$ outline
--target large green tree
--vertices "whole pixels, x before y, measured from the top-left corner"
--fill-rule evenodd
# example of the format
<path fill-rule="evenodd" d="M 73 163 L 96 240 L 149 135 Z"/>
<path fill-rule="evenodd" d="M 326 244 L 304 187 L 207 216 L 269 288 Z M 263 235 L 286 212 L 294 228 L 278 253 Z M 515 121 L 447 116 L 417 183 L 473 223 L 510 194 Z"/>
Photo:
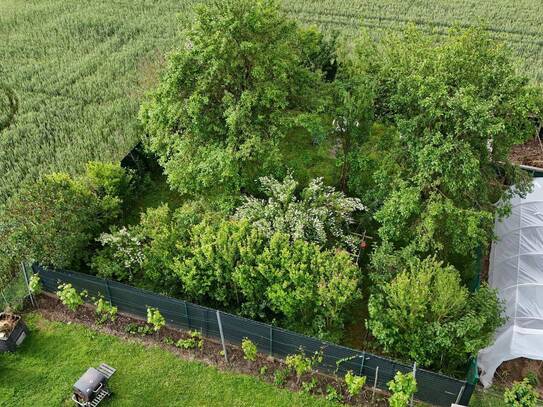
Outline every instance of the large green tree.
<path fill-rule="evenodd" d="M 314 129 L 318 118 L 314 113 L 319 110 L 321 82 L 321 55 L 310 48 L 322 45 L 322 38 L 313 32 L 304 31 L 280 12 L 278 3 L 273 0 L 228 0 L 197 8 L 195 20 L 185 34 L 184 44 L 169 56 L 167 65 L 157 88 L 143 104 L 140 116 L 148 137 L 146 141 L 149 148 L 157 154 L 172 187 L 183 194 L 224 196 L 235 195 L 252 183 L 257 176 L 276 172 L 281 163 L 278 143 L 289 127 L 295 124 Z"/>
<path fill-rule="evenodd" d="M 100 232 L 120 214 L 122 201 L 118 196 L 121 191 L 116 187 L 128 184 L 129 175 L 117 165 L 101 163 L 88 163 L 86 176 L 76 178 L 64 173 L 48 174 L 37 181 L 23 185 L 19 193 L 10 198 L 0 209 L 0 274 L 9 277 L 16 269 L 21 261 L 36 261 L 44 265 L 77 270 L 88 259 L 93 242 Z"/>
<path fill-rule="evenodd" d="M 479 350 L 490 344 L 495 330 L 504 322 L 501 316 L 502 309 L 496 292 L 483 285 L 476 293 L 470 293 L 461 283 L 458 272 L 451 266 L 445 267 L 433 258 L 415 261 L 406 269 L 398 273 L 391 281 L 384 284 L 380 292 L 372 294 L 369 301 L 369 316 L 367 324 L 373 335 L 386 351 L 396 356 L 417 362 L 421 366 L 453 371 L 457 366 L 463 366 L 470 356 L 476 355 Z"/>
<path fill-rule="evenodd" d="M 519 74 L 511 53 L 504 45 L 496 42 L 483 29 L 453 30 L 441 40 L 411 28 L 399 35 L 390 34 L 377 44 L 365 34 L 359 39 L 354 58 L 360 73 L 373 79 L 375 117 L 389 127 L 384 133 L 383 151 L 368 160 L 363 148 L 360 153 L 362 165 L 352 167 L 360 171 L 351 178 L 367 178 L 367 170 L 372 172 L 373 184 L 368 201 L 375 200 L 379 202 L 375 218 L 379 224 L 378 233 L 383 242 L 379 250 L 394 251 L 399 249 L 420 257 L 435 253 L 443 260 L 465 270 L 475 256 L 475 250 L 491 241 L 494 215 L 507 212 L 510 195 L 526 193 L 529 181 L 508 159 L 511 147 L 533 136 L 534 128 L 530 116 L 541 116 L 540 91 Z"/>

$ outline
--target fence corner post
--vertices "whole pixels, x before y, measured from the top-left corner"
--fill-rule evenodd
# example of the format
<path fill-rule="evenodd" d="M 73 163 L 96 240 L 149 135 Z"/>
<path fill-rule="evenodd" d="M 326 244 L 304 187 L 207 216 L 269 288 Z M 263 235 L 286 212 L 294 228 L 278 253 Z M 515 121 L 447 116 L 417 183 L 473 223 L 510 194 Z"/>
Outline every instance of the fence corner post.
<path fill-rule="evenodd" d="M 223 351 L 226 363 L 228 363 L 227 351 L 226 349 L 223 331 L 221 319 L 219 310 L 216 311 L 217 320 L 219 328 L 220 335 L 223 349 Z"/>

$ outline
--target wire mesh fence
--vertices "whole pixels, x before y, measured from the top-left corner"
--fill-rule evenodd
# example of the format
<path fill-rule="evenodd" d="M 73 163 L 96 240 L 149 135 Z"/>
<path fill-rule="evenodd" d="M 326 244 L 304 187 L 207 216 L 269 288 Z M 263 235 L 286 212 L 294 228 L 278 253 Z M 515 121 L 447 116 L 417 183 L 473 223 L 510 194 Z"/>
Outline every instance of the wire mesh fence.
<path fill-rule="evenodd" d="M 8 308 L 14 311 L 18 311 L 23 308 L 25 299 L 27 298 L 29 293 L 28 288 L 26 281 L 26 275 L 23 271 L 19 273 L 16 273 L 6 286 L 0 289 L 0 303 L 1 305 L 0 310 L 3 308 Z"/>
<path fill-rule="evenodd" d="M 256 344 L 259 352 L 282 359 L 303 349 L 307 353 L 322 351 L 323 361 L 318 370 L 343 376 L 349 369 L 359 375 L 366 376 L 368 384 L 375 385 L 378 389 L 387 390 L 387 384 L 399 370 L 404 373 L 413 371 L 414 367 L 379 356 L 334 344 L 293 332 L 268 324 L 248 319 L 213 309 L 153 293 L 113 281 L 90 275 L 67 271 L 55 271 L 33 264 L 33 271 L 39 274 L 45 291 L 55 292 L 59 284 L 64 282 L 71 283 L 77 290 L 87 290 L 90 297 L 101 295 L 122 312 L 145 318 L 148 306 L 158 308 L 170 326 L 187 330 L 199 330 L 208 338 L 221 339 L 238 347 L 244 338 L 248 338 Z M 418 390 L 415 396 L 418 400 L 438 406 L 449 406 L 453 403 L 468 405 L 474 389 L 474 384 L 422 369 L 415 369 Z"/>

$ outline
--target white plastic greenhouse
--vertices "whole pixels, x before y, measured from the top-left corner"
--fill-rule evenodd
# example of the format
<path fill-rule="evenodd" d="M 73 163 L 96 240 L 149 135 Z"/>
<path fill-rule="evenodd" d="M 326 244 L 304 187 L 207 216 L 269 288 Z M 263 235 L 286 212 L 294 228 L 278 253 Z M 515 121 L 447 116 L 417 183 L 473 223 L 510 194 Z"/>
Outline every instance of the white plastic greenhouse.
<path fill-rule="evenodd" d="M 489 285 L 498 289 L 500 297 L 505 301 L 505 313 L 508 319 L 504 326 L 497 331 L 494 344 L 480 351 L 477 363 L 482 372 L 480 379 L 485 388 L 490 385 L 497 368 L 505 361 L 521 357 L 543 361 L 543 178 L 533 178 L 533 191 L 524 198 L 514 198 L 512 202 L 512 213 L 506 218 L 495 223 L 495 231 L 498 240 L 493 242 L 490 256 Z"/>

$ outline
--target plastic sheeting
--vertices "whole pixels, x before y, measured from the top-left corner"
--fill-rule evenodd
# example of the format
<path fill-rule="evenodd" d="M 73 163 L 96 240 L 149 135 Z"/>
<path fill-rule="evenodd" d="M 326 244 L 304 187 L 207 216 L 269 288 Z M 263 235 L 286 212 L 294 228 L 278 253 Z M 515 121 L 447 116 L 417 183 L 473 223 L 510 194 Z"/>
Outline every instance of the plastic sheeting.
<path fill-rule="evenodd" d="M 505 314 L 509 320 L 496 332 L 495 341 L 491 346 L 480 351 L 477 364 L 481 370 L 480 381 L 486 388 L 490 385 L 497 368 L 505 361 L 521 357 L 543 361 L 543 178 L 533 178 L 533 191 L 523 199 L 517 197 L 512 200 L 512 213 L 506 218 L 495 223 L 495 231 L 498 240 L 493 242 L 490 255 L 489 286 L 499 289 L 499 294 L 505 303 Z"/>

